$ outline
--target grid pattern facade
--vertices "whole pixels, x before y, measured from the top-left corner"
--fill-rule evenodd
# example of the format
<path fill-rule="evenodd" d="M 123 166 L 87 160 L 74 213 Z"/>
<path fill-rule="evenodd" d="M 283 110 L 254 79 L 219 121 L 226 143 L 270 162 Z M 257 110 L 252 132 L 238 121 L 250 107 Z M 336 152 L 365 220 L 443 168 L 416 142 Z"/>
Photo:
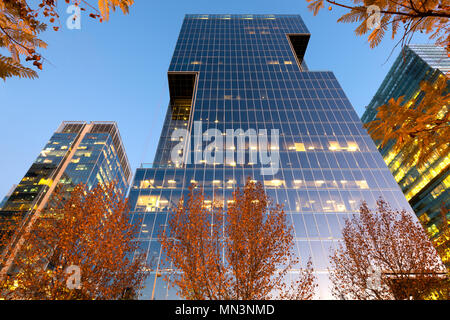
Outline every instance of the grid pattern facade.
<path fill-rule="evenodd" d="M 443 75 L 450 71 L 450 59 L 447 55 L 445 48 L 438 47 L 433 45 L 407 45 L 397 58 L 383 81 L 381 85 L 368 105 L 361 119 L 363 123 L 370 122 L 376 118 L 377 108 L 382 105 L 387 103 L 391 98 L 397 99 L 403 95 L 405 103 L 418 94 L 421 82 L 425 80 L 433 82 L 437 80 L 438 77 Z"/>
<path fill-rule="evenodd" d="M 158 146 L 154 164 L 141 166 L 136 172 L 129 195 L 134 218 L 142 220 L 139 239 L 141 251 L 147 253 L 148 261 L 154 269 L 146 281 L 146 288 L 142 291 L 143 299 L 176 299 L 175 290 L 168 288 L 161 275 L 172 267 L 164 263 L 157 235 L 166 225 L 171 206 L 177 204 L 181 196 L 187 194 L 189 185 L 194 181 L 209 195 L 225 205 L 235 187 L 243 185 L 247 176 L 262 182 L 268 195 L 277 203 L 283 204 L 295 231 L 295 252 L 302 260 L 292 271 L 292 277 L 311 257 L 319 280 L 318 297 L 330 298 L 327 268 L 330 248 L 334 248 L 340 236 L 344 220 L 358 211 L 360 200 L 366 200 L 371 207 L 381 195 L 394 206 L 409 209 L 408 204 L 373 142 L 364 129 L 360 120 L 332 72 L 308 71 L 301 55 L 296 54 L 288 35 L 300 36 L 307 41 L 309 32 L 299 15 L 187 15 L 184 20 L 169 70 L 169 78 L 175 74 L 195 74 L 195 85 L 191 103 L 184 103 L 184 113 L 170 103 Z M 180 165 L 171 161 L 170 151 L 180 141 L 172 141 L 171 134 L 176 128 L 187 128 L 191 142 L 194 138 L 193 121 L 202 121 L 202 131 L 214 128 L 226 133 L 226 129 L 279 129 L 280 135 L 279 151 L 281 168 L 275 175 L 261 175 L 261 164 L 247 161 L 242 165 L 230 161 L 221 164 L 195 163 Z M 249 142 L 246 146 L 246 160 L 253 145 Z"/>
<path fill-rule="evenodd" d="M 118 150 L 123 150 L 120 140 L 119 132 L 115 123 L 104 123 L 88 124 L 84 122 L 64 122 L 52 136 L 23 178 L 10 194 L 0 212 L 0 230 L 1 228 L 1 219 L 14 219 L 19 223 L 28 221 L 39 205 L 44 205 L 43 200 L 53 184 L 64 184 L 68 191 L 77 184 L 84 183 L 91 189 L 98 183 L 118 182 L 117 188 L 125 196 L 131 181 L 131 174 L 129 165 L 125 154 L 120 159 Z M 59 173 L 63 172 L 58 180 Z M 96 124 L 104 126 L 99 128 Z M 116 137 L 117 142 L 113 143 Z"/>
<path fill-rule="evenodd" d="M 387 165 L 401 188 L 414 211 L 421 221 L 425 223 L 434 242 L 438 245 L 449 241 L 444 241 L 448 235 L 443 234 L 445 223 L 440 211 L 443 203 L 449 208 L 450 188 L 450 155 L 443 157 L 435 157 L 421 169 L 414 166 L 405 166 L 402 161 L 402 151 L 396 153 L 392 149 L 392 142 L 383 148 L 379 148 L 379 142 L 375 141 Z M 440 77 L 445 77 L 445 73 L 450 72 L 450 58 L 447 54 L 445 48 L 432 45 L 410 45 L 406 47 L 404 55 L 400 54 L 370 103 L 362 118 L 364 123 L 370 122 L 376 118 L 377 108 L 386 103 L 392 98 L 396 99 L 401 96 L 405 96 L 402 104 L 407 104 L 410 100 L 423 94 L 420 90 L 420 83 L 425 80 L 433 83 Z M 450 267 L 450 248 L 448 248 L 446 256 L 440 256 L 446 265 Z M 447 80 L 447 88 L 450 89 L 450 80 Z M 450 215 L 447 216 L 450 222 Z"/>

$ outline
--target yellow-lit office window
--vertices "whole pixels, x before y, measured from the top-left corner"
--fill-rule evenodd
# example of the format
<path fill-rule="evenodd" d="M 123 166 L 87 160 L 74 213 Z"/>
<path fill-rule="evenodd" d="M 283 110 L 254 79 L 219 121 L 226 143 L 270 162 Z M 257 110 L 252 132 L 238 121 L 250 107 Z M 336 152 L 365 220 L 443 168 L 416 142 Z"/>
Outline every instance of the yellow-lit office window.
<path fill-rule="evenodd" d="M 357 180 L 356 183 L 359 188 L 364 189 L 369 189 L 369 187 L 366 180 Z"/>
<path fill-rule="evenodd" d="M 385 163 L 389 165 L 392 160 L 396 157 L 397 153 L 391 150 L 388 154 L 384 159 Z"/>
<path fill-rule="evenodd" d="M 204 208 L 211 209 L 212 207 L 212 200 L 206 199 L 208 200 L 204 200 L 203 203 L 202 207 Z"/>
<path fill-rule="evenodd" d="M 40 180 L 38 184 L 41 185 L 46 185 L 50 187 L 52 185 L 53 181 L 52 179 L 47 179 L 44 178 L 40 179 Z"/>
<path fill-rule="evenodd" d="M 419 216 L 419 220 L 423 223 L 427 223 L 431 220 L 428 215 L 428 214 L 425 213 Z"/>
<path fill-rule="evenodd" d="M 142 180 L 140 183 L 140 187 L 141 189 L 154 188 L 154 180 L 152 179 L 148 180 Z"/>
<path fill-rule="evenodd" d="M 236 180 L 232 179 L 229 179 L 226 183 L 226 188 L 231 189 L 233 189 L 236 183 Z"/>
<path fill-rule="evenodd" d="M 297 189 L 301 187 L 303 185 L 303 181 L 301 180 L 293 180 L 293 188 Z"/>
<path fill-rule="evenodd" d="M 347 150 L 351 152 L 358 151 L 359 149 L 359 147 L 356 142 L 347 142 Z"/>
<path fill-rule="evenodd" d="M 439 233 L 439 229 L 437 228 L 435 224 L 433 224 L 433 225 L 427 228 L 429 234 L 432 236 L 437 235 L 435 234 Z"/>
<path fill-rule="evenodd" d="M 281 187 L 285 185 L 285 181 L 284 180 L 274 179 L 272 180 L 265 180 L 264 183 L 265 186 L 268 187 L 276 188 Z"/>
<path fill-rule="evenodd" d="M 397 182 L 401 181 L 405 175 L 406 173 L 404 169 L 402 168 L 400 169 L 399 169 L 397 173 L 394 177 Z"/>
<path fill-rule="evenodd" d="M 319 188 L 323 186 L 325 182 L 324 180 L 315 180 L 314 182 L 315 186 Z"/>
<path fill-rule="evenodd" d="M 329 150 L 334 151 L 336 151 L 340 149 L 340 146 L 338 142 L 336 141 L 330 141 L 329 144 Z"/>
<path fill-rule="evenodd" d="M 160 201 L 160 196 L 152 195 L 141 195 L 140 197 L 139 195 L 137 202 L 137 206 L 142 208 L 146 212 L 152 212 L 156 211 L 159 207 Z"/>
<path fill-rule="evenodd" d="M 294 143 L 294 145 L 289 147 L 288 149 L 290 150 L 294 150 L 298 152 L 304 152 L 306 151 L 305 146 L 303 143 Z"/>

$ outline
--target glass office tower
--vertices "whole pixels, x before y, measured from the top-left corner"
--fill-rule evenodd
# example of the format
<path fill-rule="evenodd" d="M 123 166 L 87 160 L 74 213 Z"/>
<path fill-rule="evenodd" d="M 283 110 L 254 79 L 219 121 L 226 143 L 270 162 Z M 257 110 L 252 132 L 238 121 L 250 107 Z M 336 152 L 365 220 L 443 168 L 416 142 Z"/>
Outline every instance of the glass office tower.
<path fill-rule="evenodd" d="M 402 152 L 393 152 L 391 143 L 382 148 L 379 147 L 379 141 L 375 141 L 385 161 L 419 219 L 426 225 L 429 233 L 436 247 L 440 247 L 441 257 L 446 266 L 450 268 L 450 233 L 444 231 L 446 222 L 440 212 L 443 205 L 450 209 L 450 155 L 443 157 L 434 156 L 422 169 L 412 166 L 406 166 L 402 160 Z M 420 89 L 420 82 L 427 81 L 434 83 L 440 78 L 445 78 L 450 69 L 450 59 L 445 48 L 432 45 L 407 45 L 404 52 L 400 53 L 375 95 L 370 102 L 361 120 L 365 123 L 375 120 L 378 107 L 387 103 L 392 98 L 396 99 L 404 95 L 403 105 L 408 105 L 415 99 L 419 99 L 423 94 Z M 447 77 L 447 90 L 450 90 L 450 81 Z M 450 212 L 446 218 L 450 223 Z M 450 106 L 442 106 L 443 109 Z"/>
<path fill-rule="evenodd" d="M 38 208 L 44 208 L 55 186 L 59 184 L 65 186 L 67 191 L 78 183 L 85 183 L 90 189 L 98 183 L 105 183 L 117 181 L 117 188 L 125 196 L 131 181 L 131 169 L 121 139 L 117 126 L 115 122 L 63 122 L 47 143 L 23 178 L 10 194 L 0 211 L 0 233 L 2 219 L 13 219 L 23 226 L 29 221 Z M 6 252 L 0 248 L 2 255 Z"/>
<path fill-rule="evenodd" d="M 166 225 L 171 206 L 177 204 L 181 196 L 187 194 L 189 185 L 195 183 L 226 206 L 226 201 L 237 186 L 243 186 L 247 177 L 262 182 L 268 194 L 275 202 L 283 204 L 295 231 L 295 251 L 301 258 L 302 267 L 311 256 L 320 285 L 317 298 L 330 298 L 327 268 L 329 251 L 340 237 L 344 220 L 358 211 L 360 201 L 365 200 L 373 207 L 377 198 L 381 195 L 395 207 L 410 209 L 405 198 L 332 72 L 308 70 L 303 58 L 311 34 L 299 15 L 186 15 L 180 33 L 168 72 L 170 100 L 157 151 L 153 164 L 143 164 L 136 172 L 129 196 L 134 218 L 143 218 L 139 238 L 141 248 L 154 268 L 147 280 L 142 299 L 176 299 L 175 290 L 168 288 L 161 275 L 172 267 L 164 263 L 157 235 Z M 208 147 L 213 140 L 227 140 L 231 133 L 245 137 L 245 161 L 240 161 L 234 151 L 239 142 L 234 145 L 223 143 L 225 156 L 221 157 L 220 147 L 214 150 L 219 157 L 208 158 Z M 264 151 L 259 143 L 264 136 L 265 130 L 271 136 L 267 138 L 270 146 Z M 262 151 L 276 160 L 269 164 L 263 161 Z M 252 139 L 251 132 L 258 132 L 258 139 Z M 185 144 L 185 149 L 179 150 L 180 142 Z M 258 151 L 257 157 L 251 156 L 254 150 Z M 177 135 L 185 129 L 186 136 Z M 183 160 L 176 157 L 180 152 Z"/>
<path fill-rule="evenodd" d="M 4 197 L 3 199 L 0 203 L 0 210 L 1 210 L 7 201 L 9 197 L 15 189 L 18 186 L 14 184 L 8 192 Z"/>

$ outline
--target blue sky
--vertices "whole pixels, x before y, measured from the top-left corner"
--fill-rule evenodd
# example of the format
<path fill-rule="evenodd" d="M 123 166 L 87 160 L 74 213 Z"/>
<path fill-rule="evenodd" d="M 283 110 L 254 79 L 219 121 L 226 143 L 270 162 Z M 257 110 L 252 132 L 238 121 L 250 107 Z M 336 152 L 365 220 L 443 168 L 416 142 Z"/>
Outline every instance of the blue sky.
<path fill-rule="evenodd" d="M 370 50 L 366 37 L 358 37 L 354 34 L 355 24 L 339 24 L 335 22 L 344 11 L 339 9 L 323 10 L 315 17 L 307 9 L 306 0 L 245 0 L 210 1 L 202 0 L 180 1 L 158 1 L 136 0 L 129 15 L 113 14 L 109 22 L 103 23 L 94 22 L 86 14 L 82 16 L 81 30 L 69 30 L 65 26 L 67 4 L 60 2 L 60 11 L 62 27 L 59 32 L 47 31 L 40 37 L 48 43 L 48 48 L 42 52 L 47 61 L 39 78 L 34 80 L 12 79 L 0 83 L 0 103 L 1 107 L 0 128 L 0 200 L 14 184 L 18 183 L 62 120 L 117 121 L 133 171 L 143 162 L 152 163 L 168 101 L 167 71 L 184 15 L 188 13 L 300 14 L 312 34 L 306 54 L 306 61 L 310 70 L 329 70 L 333 71 L 360 117 L 398 54 L 397 48 L 389 60 L 389 55 L 395 44 L 388 35 L 382 45 Z M 427 39 L 423 36 L 415 38 L 413 42 L 428 43 Z"/>

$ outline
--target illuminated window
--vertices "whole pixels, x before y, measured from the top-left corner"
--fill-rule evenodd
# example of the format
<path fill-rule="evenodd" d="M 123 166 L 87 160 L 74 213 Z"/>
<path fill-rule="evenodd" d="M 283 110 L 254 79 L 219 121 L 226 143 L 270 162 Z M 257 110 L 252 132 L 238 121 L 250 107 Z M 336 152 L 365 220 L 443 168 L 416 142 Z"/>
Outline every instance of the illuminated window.
<path fill-rule="evenodd" d="M 41 185 L 46 185 L 50 187 L 52 185 L 53 181 L 52 179 L 48 179 L 42 178 L 39 182 L 38 184 Z"/>
<path fill-rule="evenodd" d="M 316 179 L 315 184 L 317 187 L 320 187 L 326 182 L 322 180 L 317 180 Z"/>
<path fill-rule="evenodd" d="M 140 188 L 143 189 L 150 188 L 154 188 L 154 181 L 153 179 L 151 180 L 144 180 L 140 182 Z"/>
<path fill-rule="evenodd" d="M 369 187 L 366 180 L 359 180 L 355 182 L 357 183 L 355 184 L 357 184 L 359 188 L 364 189 L 368 189 Z"/>
<path fill-rule="evenodd" d="M 299 152 L 303 152 L 306 151 L 305 147 L 303 143 L 295 143 L 295 150 Z"/>
<path fill-rule="evenodd" d="M 359 148 L 357 144 L 355 143 L 357 142 L 347 142 L 347 150 L 353 152 L 359 150 Z"/>
<path fill-rule="evenodd" d="M 268 187 L 280 187 L 285 185 L 285 184 L 284 180 L 281 180 L 275 179 L 273 180 L 268 180 L 264 181 L 264 185 L 266 185 Z"/>
<path fill-rule="evenodd" d="M 335 151 L 340 149 L 340 146 L 338 142 L 336 141 L 330 141 L 329 151 L 330 150 Z"/>
<path fill-rule="evenodd" d="M 160 206 L 160 197 L 155 195 L 140 195 L 137 201 L 137 206 L 143 207 L 146 213 L 147 212 L 153 212 L 157 210 Z"/>

